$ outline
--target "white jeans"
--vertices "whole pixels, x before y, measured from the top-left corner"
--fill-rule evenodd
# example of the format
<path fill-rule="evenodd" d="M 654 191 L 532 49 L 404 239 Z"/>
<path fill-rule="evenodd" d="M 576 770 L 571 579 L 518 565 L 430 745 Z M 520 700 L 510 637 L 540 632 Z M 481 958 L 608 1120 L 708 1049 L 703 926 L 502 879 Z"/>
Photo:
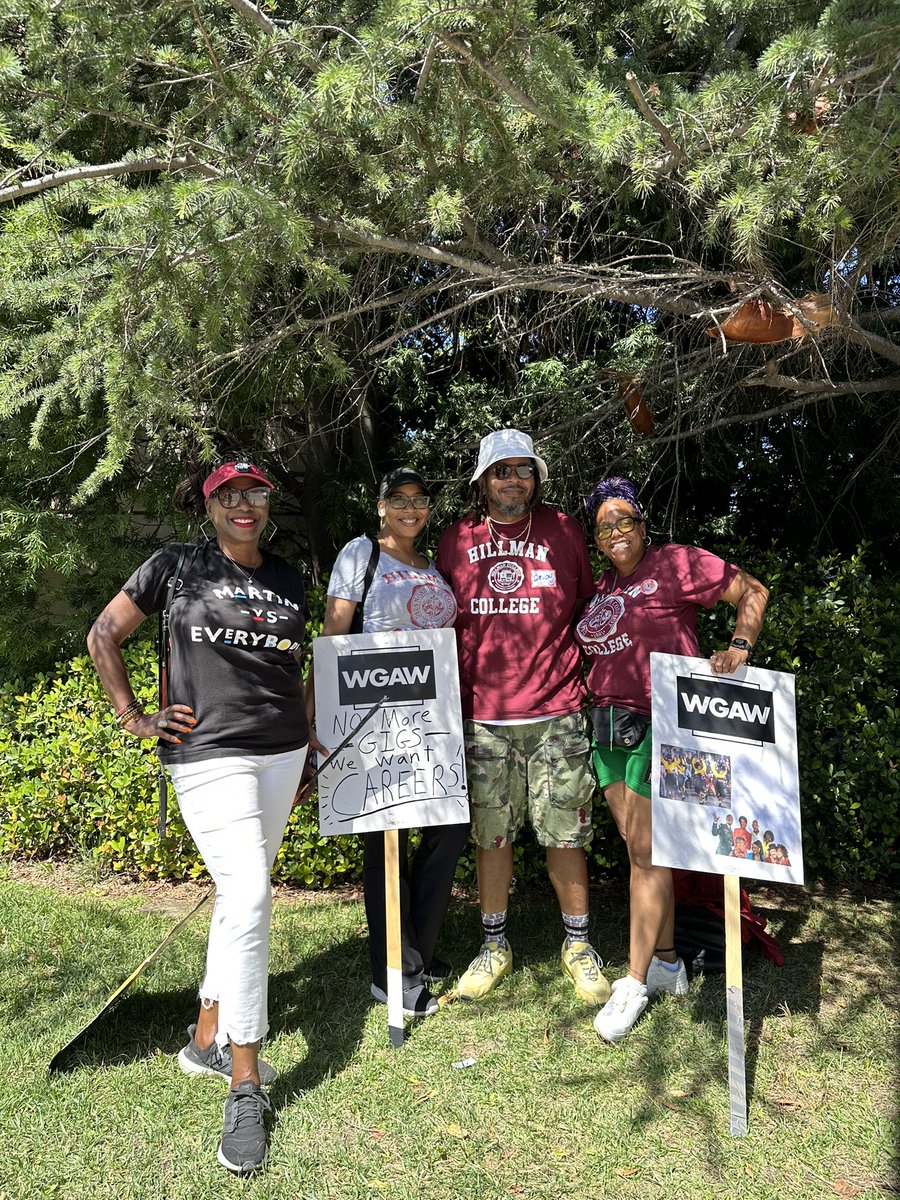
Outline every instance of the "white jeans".
<path fill-rule="evenodd" d="M 261 1040 L 269 1028 L 267 1003 L 271 898 L 270 870 L 281 844 L 306 756 L 306 747 L 280 754 L 231 756 L 168 766 L 182 816 L 217 887 L 210 929 L 205 977 L 200 990 L 201 998 L 219 1002 L 219 1040 L 243 1045 Z"/>

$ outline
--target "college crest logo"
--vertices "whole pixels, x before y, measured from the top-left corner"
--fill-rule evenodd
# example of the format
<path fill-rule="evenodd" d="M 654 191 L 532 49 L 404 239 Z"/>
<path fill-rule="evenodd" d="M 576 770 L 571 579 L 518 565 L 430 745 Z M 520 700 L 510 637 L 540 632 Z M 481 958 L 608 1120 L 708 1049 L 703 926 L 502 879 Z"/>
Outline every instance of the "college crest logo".
<path fill-rule="evenodd" d="M 586 643 L 605 641 L 616 632 L 619 621 L 625 610 L 625 604 L 620 594 L 610 596 L 597 596 L 591 601 L 577 626 L 578 637 Z"/>
<path fill-rule="evenodd" d="M 524 581 L 524 571 L 518 563 L 508 560 L 504 560 L 493 565 L 488 574 L 488 583 L 494 591 L 503 594 L 507 594 L 518 590 Z"/>
<path fill-rule="evenodd" d="M 412 626 L 419 628 L 442 628 L 452 621 L 456 611 L 456 605 L 453 597 L 441 588 L 420 584 L 413 589 L 407 606 Z"/>

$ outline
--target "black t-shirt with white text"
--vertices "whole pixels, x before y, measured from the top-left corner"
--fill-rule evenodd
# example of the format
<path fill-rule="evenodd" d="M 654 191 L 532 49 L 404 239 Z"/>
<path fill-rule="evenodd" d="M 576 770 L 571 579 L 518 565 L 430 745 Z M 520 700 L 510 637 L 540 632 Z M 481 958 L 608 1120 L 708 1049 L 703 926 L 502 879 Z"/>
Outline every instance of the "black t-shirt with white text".
<path fill-rule="evenodd" d="M 170 644 L 168 702 L 191 706 L 197 724 L 179 745 L 161 741 L 158 751 L 163 762 L 199 761 L 232 753 L 275 754 L 298 748 L 308 742 L 309 732 L 302 692 L 301 671 L 295 655 L 305 635 L 305 594 L 299 572 L 280 556 L 263 551 L 263 562 L 254 572 L 244 571 L 223 554 L 215 540 L 188 546 L 169 616 Z M 171 544 L 154 553 L 125 583 L 122 590 L 148 616 L 165 608 L 168 582 L 177 567 L 181 544 Z"/>

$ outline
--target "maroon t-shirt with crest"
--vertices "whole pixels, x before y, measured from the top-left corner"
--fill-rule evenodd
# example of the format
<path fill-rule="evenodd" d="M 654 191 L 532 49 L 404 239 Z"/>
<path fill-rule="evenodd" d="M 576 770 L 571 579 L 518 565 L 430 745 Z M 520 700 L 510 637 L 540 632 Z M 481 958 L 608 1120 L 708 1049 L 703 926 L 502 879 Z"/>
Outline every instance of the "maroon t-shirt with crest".
<path fill-rule="evenodd" d="M 533 509 L 530 530 L 526 517 L 508 524 L 477 522 L 469 515 L 450 526 L 441 537 L 437 553 L 437 568 L 453 589 L 459 609 L 456 622 L 463 716 L 483 723 L 523 721 L 567 715 L 579 711 L 585 702 L 581 665 L 573 634 L 574 616 L 593 588 L 585 537 L 577 522 L 547 505 Z"/>
<path fill-rule="evenodd" d="M 671 544 L 649 547 L 634 573 L 621 579 L 612 566 L 595 582 L 596 594 L 586 606 L 575 627 L 575 636 L 587 661 L 587 685 L 595 706 L 617 705 L 649 716 L 651 709 L 650 653 L 659 652 L 689 656 L 699 655 L 696 623 L 699 607 L 712 608 L 737 576 L 738 568 L 709 552 L 693 546 Z"/>

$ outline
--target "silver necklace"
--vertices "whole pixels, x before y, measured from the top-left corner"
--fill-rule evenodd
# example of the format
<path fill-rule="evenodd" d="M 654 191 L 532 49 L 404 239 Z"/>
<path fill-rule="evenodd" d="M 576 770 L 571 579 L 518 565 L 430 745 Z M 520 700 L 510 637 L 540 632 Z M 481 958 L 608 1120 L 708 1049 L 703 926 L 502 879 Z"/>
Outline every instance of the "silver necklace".
<path fill-rule="evenodd" d="M 260 561 L 251 570 L 248 575 L 246 569 L 229 554 L 222 549 L 223 556 L 245 577 L 249 587 L 253 585 L 255 574 L 258 569 L 262 566 L 263 561 L 263 557 L 260 553 Z"/>
<path fill-rule="evenodd" d="M 387 554 L 408 566 L 418 569 L 424 569 L 417 563 L 401 556 L 401 551 L 393 547 L 383 545 L 383 549 Z M 427 567 L 427 556 L 418 552 L 414 547 L 411 553 L 414 556 L 425 558 Z"/>

